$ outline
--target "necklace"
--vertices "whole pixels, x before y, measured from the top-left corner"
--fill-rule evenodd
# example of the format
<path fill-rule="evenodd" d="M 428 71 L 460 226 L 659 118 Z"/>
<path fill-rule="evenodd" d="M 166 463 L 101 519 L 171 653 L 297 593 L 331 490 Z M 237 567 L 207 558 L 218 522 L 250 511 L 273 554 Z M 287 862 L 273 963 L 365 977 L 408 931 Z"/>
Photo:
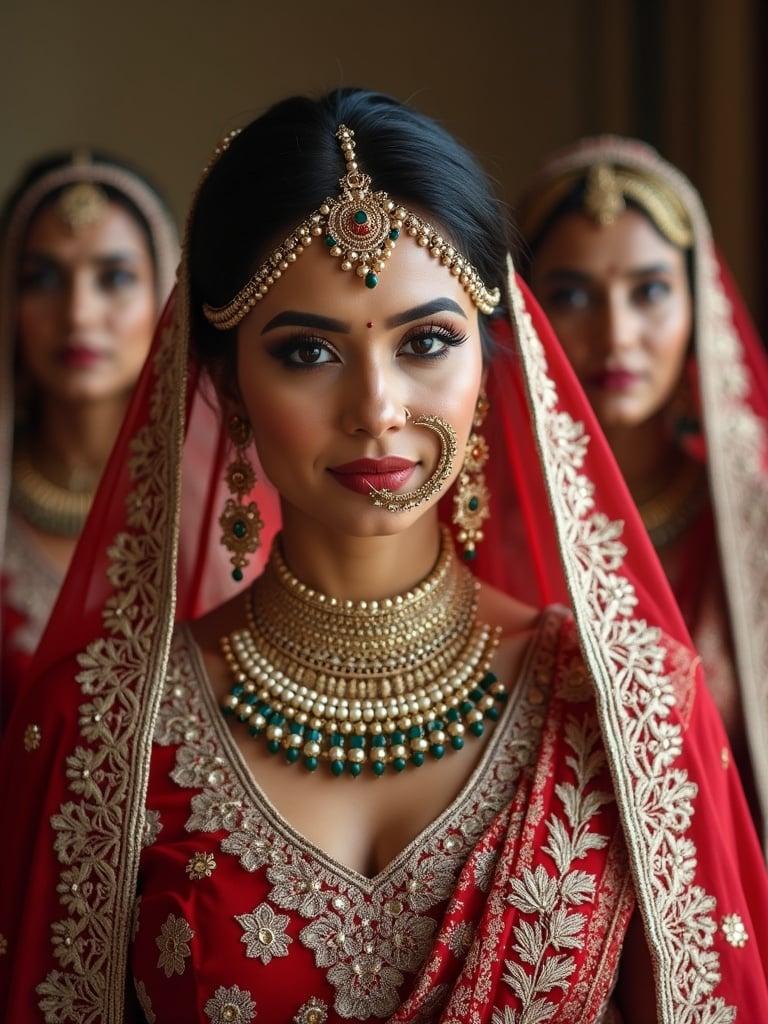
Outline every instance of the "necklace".
<path fill-rule="evenodd" d="M 656 494 L 646 500 L 638 503 L 640 514 L 654 547 L 658 550 L 669 544 L 680 536 L 692 521 L 704 503 L 706 492 L 706 481 L 704 471 L 700 465 L 692 460 L 687 459 L 680 469 Z"/>
<path fill-rule="evenodd" d="M 359 776 L 367 763 L 378 777 L 390 766 L 394 772 L 423 765 L 427 755 L 439 760 L 448 749 L 461 750 L 467 733 L 482 736 L 486 719 L 497 720 L 508 690 L 489 669 L 500 630 L 477 621 L 477 581 L 456 557 L 449 532 L 444 529 L 439 559 L 429 576 L 407 593 L 375 602 L 333 599 L 308 587 L 290 573 L 275 543 L 265 571 L 251 588 L 246 612 L 247 626 L 221 639 L 223 654 L 235 682 L 222 705 L 223 712 L 245 723 L 251 736 L 265 738 L 269 752 L 282 754 L 289 765 L 300 761 L 311 772 L 326 760 L 333 774 Z"/>
<path fill-rule="evenodd" d="M 96 490 L 74 490 L 60 486 L 50 481 L 35 467 L 27 453 L 23 450 L 16 453 L 12 467 L 11 503 L 14 508 L 26 521 L 46 534 L 72 538 L 79 536 L 85 523 Z"/>

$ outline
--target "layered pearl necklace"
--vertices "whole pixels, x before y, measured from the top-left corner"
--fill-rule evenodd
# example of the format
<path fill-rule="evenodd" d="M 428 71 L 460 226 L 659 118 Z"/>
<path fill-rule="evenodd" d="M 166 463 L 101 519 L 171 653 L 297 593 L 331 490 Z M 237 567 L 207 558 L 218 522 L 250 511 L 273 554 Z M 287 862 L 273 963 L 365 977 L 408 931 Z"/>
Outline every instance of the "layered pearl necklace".
<path fill-rule="evenodd" d="M 508 690 L 489 670 L 499 639 L 499 630 L 477 621 L 478 582 L 456 557 L 450 535 L 445 529 L 438 563 L 428 577 L 407 593 L 377 601 L 344 601 L 310 589 L 290 573 L 275 543 L 266 570 L 249 591 L 246 627 L 221 639 L 222 651 L 235 682 L 223 705 L 224 714 L 236 716 L 254 737 L 265 738 L 269 751 L 314 772 L 324 760 L 333 774 L 358 776 L 367 764 L 375 775 L 423 765 L 428 755 L 439 760 L 448 749 L 461 750 L 466 734 L 481 736 L 485 719 L 497 719 Z"/>

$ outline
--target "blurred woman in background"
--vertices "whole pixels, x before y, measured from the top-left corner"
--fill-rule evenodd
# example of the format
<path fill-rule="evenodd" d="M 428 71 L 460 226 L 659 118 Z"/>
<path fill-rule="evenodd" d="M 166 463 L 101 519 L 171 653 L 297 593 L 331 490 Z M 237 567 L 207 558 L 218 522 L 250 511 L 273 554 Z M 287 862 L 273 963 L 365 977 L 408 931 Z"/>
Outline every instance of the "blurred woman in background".
<path fill-rule="evenodd" d="M 153 188 L 137 173 L 110 159 L 77 153 L 41 160 L 29 168 L 7 202 L 2 219 L 2 291 L 0 295 L 0 394 L 0 436 L 4 448 L 0 481 L 0 549 L 2 553 L 0 659 L 2 718 L 7 718 L 59 590 L 151 340 L 154 325 L 171 286 L 177 255 L 177 239 L 171 216 Z"/>
<path fill-rule="evenodd" d="M 562 344 L 604 430 L 668 576 L 705 667 L 708 684 L 725 723 L 758 826 L 765 827 L 768 810 L 768 637 L 764 609 L 768 583 L 768 462 L 766 458 L 766 419 L 768 415 L 768 367 L 763 349 L 725 265 L 713 245 L 709 223 L 697 192 L 675 168 L 642 142 L 608 137 L 584 140 L 553 158 L 539 173 L 519 204 L 520 225 L 530 252 L 529 279 Z"/>

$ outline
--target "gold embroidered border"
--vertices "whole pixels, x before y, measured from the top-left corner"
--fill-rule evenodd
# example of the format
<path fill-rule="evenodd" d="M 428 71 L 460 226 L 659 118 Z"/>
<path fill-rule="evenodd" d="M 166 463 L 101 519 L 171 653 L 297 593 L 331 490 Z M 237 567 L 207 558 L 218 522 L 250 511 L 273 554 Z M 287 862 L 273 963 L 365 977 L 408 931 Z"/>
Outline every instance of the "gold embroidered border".
<path fill-rule="evenodd" d="M 73 796 L 51 819 L 56 854 L 62 867 L 57 889 L 66 916 L 52 924 L 53 954 L 59 964 L 37 988 L 40 1006 L 47 1024 L 119 1024 L 123 1021 L 129 938 L 142 834 L 152 739 L 171 638 L 174 608 L 180 474 L 185 387 L 187 306 L 183 295 L 179 296 L 174 324 L 165 330 L 156 353 L 149 419 L 131 442 L 130 470 L 132 485 L 127 497 L 127 529 L 116 537 L 109 551 L 108 577 L 115 591 L 102 610 L 104 635 L 94 640 L 78 658 L 82 670 L 76 678 L 87 701 L 80 706 L 78 746 L 66 760 L 68 787 Z"/>
<path fill-rule="evenodd" d="M 634 616 L 635 587 L 620 573 L 626 549 L 621 541 L 622 522 L 613 522 L 595 508 L 593 483 L 581 471 L 590 441 L 583 425 L 558 409 L 558 396 L 547 366 L 546 356 L 509 262 L 509 285 L 517 328 L 518 344 L 546 486 L 554 516 L 560 553 L 587 664 L 593 677 L 605 748 L 611 767 L 633 873 L 635 888 L 656 970 L 657 1003 L 662 1024 L 680 1021 L 730 1024 L 736 1011 L 712 994 L 721 980 L 719 955 L 713 948 L 715 899 L 694 883 L 697 848 L 688 836 L 697 786 L 676 763 L 683 745 L 682 726 L 667 721 L 669 711 L 678 701 L 667 671 L 659 629 Z"/>

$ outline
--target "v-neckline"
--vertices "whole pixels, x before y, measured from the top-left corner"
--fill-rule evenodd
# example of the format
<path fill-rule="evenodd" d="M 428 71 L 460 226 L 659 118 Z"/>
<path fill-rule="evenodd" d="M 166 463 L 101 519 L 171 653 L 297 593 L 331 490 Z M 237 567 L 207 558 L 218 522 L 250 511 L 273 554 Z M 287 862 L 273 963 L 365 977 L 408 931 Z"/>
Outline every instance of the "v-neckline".
<path fill-rule="evenodd" d="M 345 865 L 304 835 L 285 818 L 257 781 L 236 741 L 218 704 L 202 654 L 189 626 L 182 627 L 201 695 L 203 711 L 230 767 L 247 797 L 284 842 L 306 854 L 319 863 L 325 871 L 370 895 L 382 886 L 418 852 L 423 851 L 426 843 L 452 819 L 476 790 L 494 763 L 511 721 L 524 695 L 524 684 L 545 631 L 544 626 L 555 609 L 544 609 L 540 615 L 534 633 L 527 646 L 517 672 L 515 684 L 492 734 L 473 769 L 457 794 L 437 817 L 417 833 L 411 841 L 375 875 L 369 876 Z"/>

